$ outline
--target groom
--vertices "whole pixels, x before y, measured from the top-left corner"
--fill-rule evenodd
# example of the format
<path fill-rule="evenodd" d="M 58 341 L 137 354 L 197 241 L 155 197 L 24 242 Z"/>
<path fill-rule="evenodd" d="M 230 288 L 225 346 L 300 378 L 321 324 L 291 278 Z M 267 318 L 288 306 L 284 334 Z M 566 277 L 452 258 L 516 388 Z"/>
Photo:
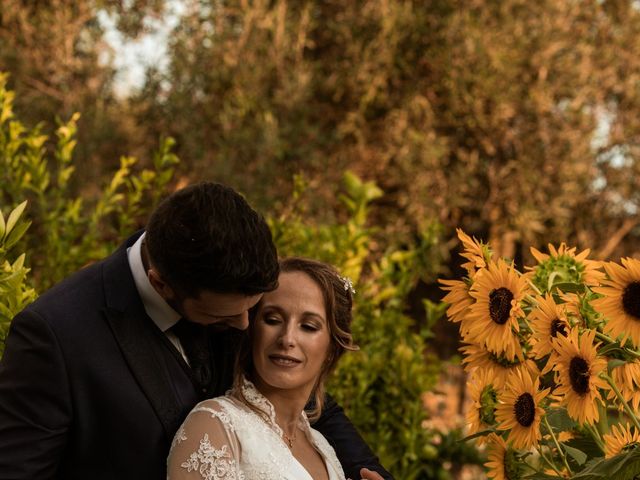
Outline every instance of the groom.
<path fill-rule="evenodd" d="M 223 394 L 231 383 L 235 345 L 248 323 L 248 309 L 258 302 L 263 293 L 276 288 L 278 273 L 277 255 L 267 224 L 236 191 L 215 183 L 199 183 L 178 191 L 163 201 L 150 218 L 145 232 L 135 234 L 108 258 L 79 271 L 47 292 L 14 318 L 0 365 L 0 475 L 2 479 L 163 479 L 166 475 L 166 458 L 173 435 L 190 409 L 202 398 Z M 341 410 L 330 398 L 316 426 L 334 446 L 348 477 L 382 480 L 374 470 L 391 479 Z"/>

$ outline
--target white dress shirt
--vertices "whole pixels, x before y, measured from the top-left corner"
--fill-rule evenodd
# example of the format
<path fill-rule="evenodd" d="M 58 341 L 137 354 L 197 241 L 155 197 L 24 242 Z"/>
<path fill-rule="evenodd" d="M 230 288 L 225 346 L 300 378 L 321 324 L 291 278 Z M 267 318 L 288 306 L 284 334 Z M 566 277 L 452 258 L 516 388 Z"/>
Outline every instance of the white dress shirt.
<path fill-rule="evenodd" d="M 180 320 L 181 315 L 170 306 L 155 289 L 151 284 L 143 264 L 141 250 L 143 241 L 146 235 L 145 231 L 132 246 L 127 249 L 128 260 L 135 284 L 137 290 L 142 300 L 146 312 L 155 324 L 167 337 L 178 350 L 187 363 L 189 363 L 183 348 L 177 336 L 170 329 Z"/>

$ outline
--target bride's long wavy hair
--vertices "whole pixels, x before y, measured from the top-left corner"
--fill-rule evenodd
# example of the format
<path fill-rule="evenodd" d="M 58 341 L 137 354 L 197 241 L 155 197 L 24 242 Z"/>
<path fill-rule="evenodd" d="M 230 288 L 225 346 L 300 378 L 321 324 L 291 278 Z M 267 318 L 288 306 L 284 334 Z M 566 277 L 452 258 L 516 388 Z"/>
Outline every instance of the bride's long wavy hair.
<path fill-rule="evenodd" d="M 352 307 L 352 289 L 332 266 L 315 260 L 299 257 L 288 257 L 280 260 L 280 273 L 301 272 L 309 276 L 320 288 L 323 294 L 325 310 L 330 337 L 330 343 L 326 359 L 312 391 L 305 411 L 311 422 L 317 420 L 321 414 L 324 401 L 325 391 L 324 384 L 327 377 L 335 368 L 339 359 L 346 350 L 359 350 L 351 335 Z M 237 354 L 234 376 L 234 393 L 248 406 L 256 410 L 245 398 L 240 387 L 244 375 L 250 380 L 254 380 L 255 370 L 252 357 L 253 325 L 260 307 L 259 303 L 250 310 L 250 324 L 246 335 Z M 257 411 L 264 416 L 268 413 Z"/>

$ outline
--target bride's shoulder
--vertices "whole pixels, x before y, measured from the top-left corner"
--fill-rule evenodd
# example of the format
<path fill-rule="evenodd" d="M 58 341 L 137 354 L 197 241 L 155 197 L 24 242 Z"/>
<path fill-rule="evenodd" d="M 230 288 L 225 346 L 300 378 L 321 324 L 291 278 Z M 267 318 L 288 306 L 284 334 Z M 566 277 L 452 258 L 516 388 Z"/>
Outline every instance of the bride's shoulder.
<path fill-rule="evenodd" d="M 207 416 L 221 420 L 226 423 L 229 414 L 233 414 L 236 408 L 232 401 L 226 397 L 215 397 L 217 398 L 208 399 L 200 402 L 193 408 L 189 414 L 189 417 L 198 416 L 198 417 Z"/>

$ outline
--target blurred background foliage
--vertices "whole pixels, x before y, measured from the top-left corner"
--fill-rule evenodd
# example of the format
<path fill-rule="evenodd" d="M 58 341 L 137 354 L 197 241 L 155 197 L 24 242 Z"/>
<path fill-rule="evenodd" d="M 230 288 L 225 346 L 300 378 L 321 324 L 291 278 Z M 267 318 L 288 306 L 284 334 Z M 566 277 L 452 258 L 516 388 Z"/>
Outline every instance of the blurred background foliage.
<path fill-rule="evenodd" d="M 382 0 L 228 0 L 52 0 L 48 2 L 0 0 L 0 70 L 10 74 L 2 77 L 0 128 L 0 206 L 6 216 L 26 199 L 30 229 L 11 251 L 0 246 L 4 271 L 14 270 L 40 292 L 73 270 L 106 254 L 127 233 L 142 226 L 147 212 L 163 193 L 193 180 L 217 180 L 237 188 L 260 210 L 268 215 L 281 251 L 308 254 L 332 261 L 360 282 L 359 328 L 364 352 L 347 360 L 336 381 L 342 399 L 382 455 L 405 479 L 448 474 L 420 471 L 427 458 L 414 447 L 425 437 L 383 438 L 370 421 L 403 422 L 391 409 L 377 404 L 378 381 L 388 384 L 391 397 L 413 396 L 434 385 L 438 363 L 456 356 L 457 332 L 441 319 L 440 293 L 433 281 L 438 276 L 459 276 L 455 227 L 490 242 L 496 254 L 527 263 L 529 245 L 542 249 L 548 241 L 592 249 L 594 259 L 639 255 L 640 141 L 640 5 L 634 0 L 445 0 L 422 1 Z M 130 41 L 139 40 L 170 17 L 165 64 L 149 65 L 143 82 L 124 91 L 116 89 L 118 53 L 105 37 L 111 28 Z M 434 451 L 444 458 L 459 445 L 447 438 Z M 424 378 L 407 387 L 402 376 L 409 373 Z M 403 374 L 392 375 L 377 363 L 383 360 Z M 406 449 L 407 455 L 393 459 L 395 443 Z M 408 421 L 415 422 L 424 412 L 408 410 Z"/>

